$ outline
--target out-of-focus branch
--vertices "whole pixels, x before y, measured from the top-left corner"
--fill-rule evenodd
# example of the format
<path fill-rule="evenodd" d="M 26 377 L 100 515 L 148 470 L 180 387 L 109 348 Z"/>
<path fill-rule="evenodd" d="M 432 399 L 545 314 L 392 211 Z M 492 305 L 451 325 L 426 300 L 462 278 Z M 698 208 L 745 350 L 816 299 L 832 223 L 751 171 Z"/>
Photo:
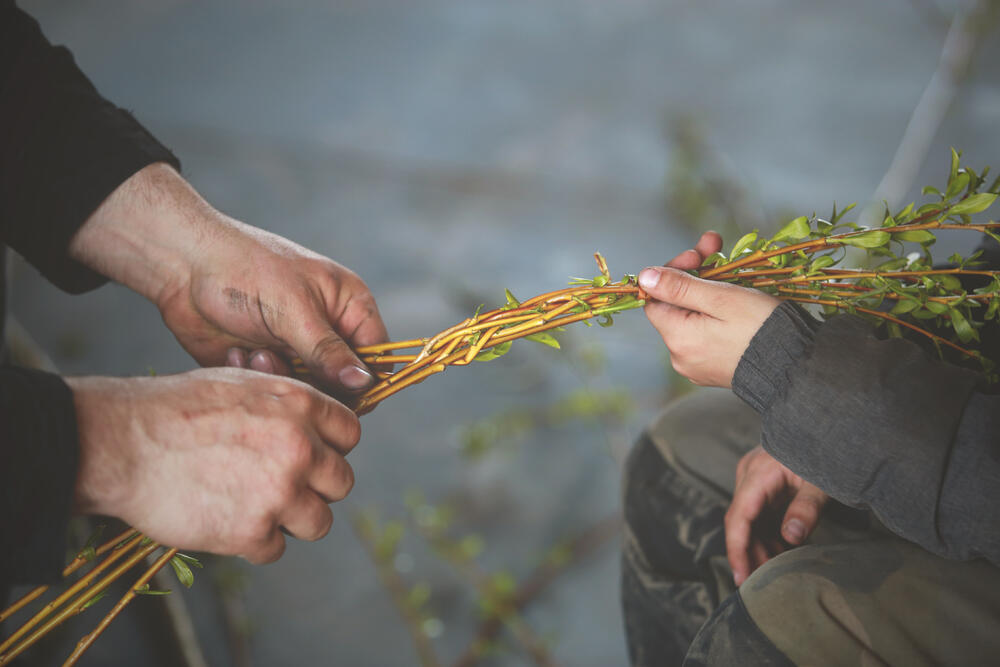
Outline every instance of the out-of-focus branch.
<path fill-rule="evenodd" d="M 600 547 L 619 534 L 622 521 L 620 514 L 616 513 L 599 521 L 569 541 L 564 547 L 565 559 L 547 559 L 534 570 L 521 584 L 512 597 L 511 604 L 515 611 L 521 611 L 536 598 L 545 588 L 566 571 L 577 564 L 596 551 Z M 503 621 L 494 615 L 481 622 L 475 637 L 468 647 L 454 663 L 454 667 L 471 667 L 478 663 L 491 643 L 503 628 Z"/>
<path fill-rule="evenodd" d="M 1000 3 L 995 0 L 975 0 L 967 10 L 959 12 L 951 22 L 940 56 L 937 68 L 913 111 L 891 164 L 873 195 L 872 202 L 861 217 L 862 224 L 869 224 L 868 216 L 878 217 L 883 209 L 883 201 L 887 202 L 890 209 L 896 208 L 913 184 L 943 121 L 962 85 L 968 77 L 973 56 L 982 39 L 993 28 Z"/>

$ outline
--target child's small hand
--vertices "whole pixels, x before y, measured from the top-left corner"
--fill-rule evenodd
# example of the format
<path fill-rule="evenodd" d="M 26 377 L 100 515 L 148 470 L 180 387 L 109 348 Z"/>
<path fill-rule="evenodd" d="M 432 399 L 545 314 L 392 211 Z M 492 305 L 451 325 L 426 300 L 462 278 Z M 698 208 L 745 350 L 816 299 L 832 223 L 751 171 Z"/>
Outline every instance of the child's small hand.
<path fill-rule="evenodd" d="M 645 309 L 647 317 L 661 335 L 671 354 L 671 362 L 676 371 L 696 384 L 729 388 L 737 365 L 753 336 L 780 302 L 773 297 L 762 292 L 725 283 L 702 280 L 680 270 L 698 268 L 704 257 L 721 248 L 721 238 L 713 231 L 702 236 L 695 249 L 680 254 L 665 267 L 650 267 L 639 273 L 639 284 L 649 297 Z"/>

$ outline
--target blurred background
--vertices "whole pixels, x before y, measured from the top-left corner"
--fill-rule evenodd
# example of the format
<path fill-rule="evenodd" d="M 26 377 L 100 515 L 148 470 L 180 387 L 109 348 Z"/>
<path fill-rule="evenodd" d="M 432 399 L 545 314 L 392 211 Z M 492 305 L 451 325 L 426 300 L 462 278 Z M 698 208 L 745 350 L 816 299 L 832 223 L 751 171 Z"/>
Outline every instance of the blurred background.
<path fill-rule="evenodd" d="M 53 42 L 67 45 L 103 94 L 135 115 L 182 159 L 184 174 L 216 207 L 246 222 L 274 231 L 351 267 L 369 283 L 394 338 L 429 336 L 469 315 L 478 304 L 502 304 L 504 287 L 523 298 L 562 287 L 570 275 L 594 276 L 593 251 L 601 250 L 615 274 L 636 272 L 690 247 L 702 230 L 772 230 L 795 215 L 828 212 L 832 204 L 888 200 L 893 207 L 917 198 L 922 184 L 944 185 L 952 145 L 972 167 L 1000 166 L 1000 39 L 989 18 L 992 3 L 925 0 L 712 3 L 688 1 L 297 1 L 289 2 L 21 0 Z M 563 351 L 521 342 L 503 360 L 450 370 L 398 395 L 364 418 L 362 443 L 351 456 L 358 483 L 350 497 L 336 506 L 334 530 L 318 544 L 291 542 L 284 558 L 267 567 L 208 557 L 192 589 L 173 594 L 185 603 L 164 616 L 139 609 L 163 603 L 141 598 L 101 638 L 81 664 L 344 665 L 626 665 L 618 596 L 619 468 L 631 442 L 665 401 L 689 387 L 672 376 L 662 343 L 640 313 L 624 313 L 610 329 L 580 327 L 562 335 Z M 73 299 L 46 284 L 31 267 L 15 265 L 10 310 L 67 374 L 178 373 L 194 367 L 149 304 L 115 284 Z M 112 604 L 110 598 L 90 610 L 39 663 L 57 662 Z M 968 251 L 975 239 L 945 241 Z"/>

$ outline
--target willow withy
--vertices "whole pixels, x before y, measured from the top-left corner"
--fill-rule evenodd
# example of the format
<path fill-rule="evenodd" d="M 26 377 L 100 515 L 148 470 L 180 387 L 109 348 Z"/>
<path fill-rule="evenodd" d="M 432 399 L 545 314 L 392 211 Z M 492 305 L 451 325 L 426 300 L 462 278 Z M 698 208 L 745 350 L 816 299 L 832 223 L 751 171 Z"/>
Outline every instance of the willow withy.
<path fill-rule="evenodd" d="M 929 341 L 938 351 L 978 365 L 993 382 L 995 362 L 976 349 L 980 328 L 995 325 L 1000 313 L 1000 272 L 982 267 L 979 251 L 969 256 L 953 255 L 946 266 L 936 266 L 930 253 L 938 230 L 968 230 L 1000 241 L 998 221 L 973 222 L 971 216 L 984 212 L 996 201 L 1000 177 L 986 187 L 988 167 L 980 174 L 959 164 L 959 155 L 953 151 L 948 181 L 944 191 L 929 186 L 924 192 L 935 200 L 917 207 L 912 203 L 894 214 L 886 210 L 878 227 L 863 227 L 843 220 L 853 205 L 825 218 L 801 216 L 789 222 L 770 238 L 753 231 L 739 239 L 728 254 L 712 254 L 695 274 L 703 279 L 732 282 L 817 308 L 825 317 L 844 311 L 864 317 L 897 338 L 906 332 Z M 355 350 L 365 363 L 379 370 L 377 384 L 364 394 L 355 409 L 361 415 L 394 394 L 452 366 L 495 359 L 507 353 L 513 341 L 523 338 L 556 348 L 560 346 L 553 333 L 576 321 L 611 326 L 615 314 L 644 306 L 646 297 L 633 274 L 614 282 L 603 257 L 595 253 L 599 274 L 591 279 L 574 279 L 568 287 L 519 302 L 508 289 L 504 305 L 485 312 L 481 311 L 431 337 L 368 346 Z M 64 621 L 87 609 L 103 597 L 110 584 L 151 557 L 155 559 L 92 632 L 83 638 L 65 664 L 72 665 L 135 596 L 169 593 L 148 588 L 153 575 L 170 563 L 182 584 L 190 587 L 198 560 L 161 545 L 131 529 L 97 547 L 96 535 L 63 572 L 66 578 L 87 566 L 93 567 L 0 643 L 0 665 L 6 665 Z M 30 592 L 0 614 L 0 622 L 11 617 L 48 592 L 44 585 Z M 841 267 L 848 248 L 862 249 L 866 268 Z"/>

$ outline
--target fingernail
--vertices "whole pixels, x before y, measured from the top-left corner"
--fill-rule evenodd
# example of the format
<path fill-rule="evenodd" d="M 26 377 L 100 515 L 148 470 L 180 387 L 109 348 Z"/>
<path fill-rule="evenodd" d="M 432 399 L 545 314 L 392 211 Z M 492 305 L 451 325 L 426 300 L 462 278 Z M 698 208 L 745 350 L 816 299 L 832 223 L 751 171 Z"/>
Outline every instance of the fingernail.
<path fill-rule="evenodd" d="M 734 582 L 736 586 L 740 586 L 745 581 L 746 577 L 743 573 L 737 572 L 734 575 Z"/>
<path fill-rule="evenodd" d="M 257 352 L 251 356 L 249 363 L 251 369 L 261 372 L 273 374 L 275 371 L 274 363 L 270 355 L 264 352 Z"/>
<path fill-rule="evenodd" d="M 347 388 L 356 390 L 365 388 L 373 382 L 374 378 L 367 370 L 357 366 L 349 366 L 344 368 L 340 371 L 338 376 L 341 383 Z"/>
<path fill-rule="evenodd" d="M 798 519 L 791 519 L 784 524 L 783 531 L 786 540 L 791 543 L 798 544 L 802 542 L 805 537 L 805 527 L 802 521 Z"/>
<path fill-rule="evenodd" d="M 643 289 L 648 290 L 655 288 L 659 281 L 660 277 L 660 272 L 652 268 L 646 268 L 640 272 L 638 279 L 640 285 Z"/>
<path fill-rule="evenodd" d="M 238 368 L 245 368 L 246 366 L 245 352 L 242 348 L 229 348 L 227 352 L 227 360 L 226 362 L 227 366 Z"/>

